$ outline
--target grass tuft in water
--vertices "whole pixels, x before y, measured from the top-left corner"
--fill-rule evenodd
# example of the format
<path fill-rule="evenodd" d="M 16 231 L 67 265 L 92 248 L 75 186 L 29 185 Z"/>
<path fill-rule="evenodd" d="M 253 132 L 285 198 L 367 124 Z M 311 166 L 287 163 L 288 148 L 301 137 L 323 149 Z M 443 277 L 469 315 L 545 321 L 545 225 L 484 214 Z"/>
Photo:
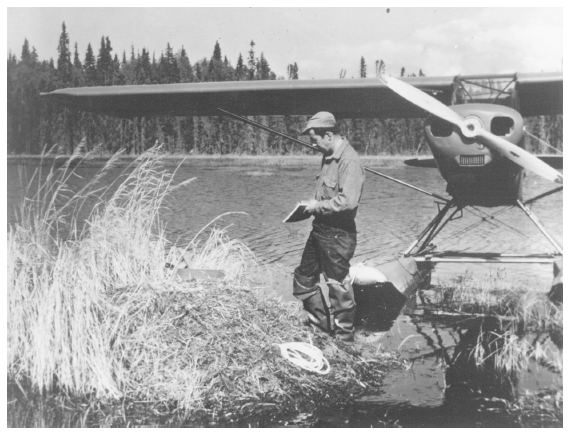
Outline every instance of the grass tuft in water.
<path fill-rule="evenodd" d="M 491 277 L 486 281 L 473 281 L 469 275 L 456 278 L 452 284 L 441 284 L 428 291 L 423 292 L 422 297 L 428 309 L 434 308 L 465 317 L 490 317 L 498 322 L 496 327 L 489 331 L 481 330 L 473 353 L 478 365 L 483 366 L 492 360 L 496 370 L 514 374 L 527 370 L 533 364 L 538 364 L 561 374 L 563 369 L 562 339 L 563 335 L 563 306 L 552 303 L 545 293 L 538 292 L 531 288 L 512 286 L 497 277 Z"/>

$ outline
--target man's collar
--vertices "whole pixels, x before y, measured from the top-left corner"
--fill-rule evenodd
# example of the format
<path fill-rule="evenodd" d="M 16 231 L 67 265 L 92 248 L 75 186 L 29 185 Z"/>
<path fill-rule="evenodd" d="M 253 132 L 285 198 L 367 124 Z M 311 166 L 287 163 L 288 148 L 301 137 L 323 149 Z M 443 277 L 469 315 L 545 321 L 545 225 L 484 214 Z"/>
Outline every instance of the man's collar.
<path fill-rule="evenodd" d="M 345 148 L 347 147 L 348 143 L 347 139 L 345 137 L 341 137 L 342 141 L 333 154 L 324 157 L 326 161 L 329 161 L 333 159 L 338 160 L 342 154 Z"/>

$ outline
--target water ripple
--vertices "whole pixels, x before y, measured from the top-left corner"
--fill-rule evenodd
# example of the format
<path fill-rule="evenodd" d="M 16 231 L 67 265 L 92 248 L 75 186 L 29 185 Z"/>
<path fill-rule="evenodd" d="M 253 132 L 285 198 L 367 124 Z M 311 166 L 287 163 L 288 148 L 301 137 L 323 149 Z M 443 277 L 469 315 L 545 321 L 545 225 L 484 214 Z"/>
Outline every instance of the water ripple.
<path fill-rule="evenodd" d="M 283 225 L 282 220 L 298 201 L 310 198 L 314 193 L 315 176 L 319 171 L 318 165 L 313 168 L 300 168 L 294 172 L 277 168 L 226 168 L 219 170 L 203 168 L 181 167 L 175 177 L 178 182 L 194 177 L 198 178 L 169 200 L 168 209 L 162 215 L 169 239 L 183 245 L 191 240 L 202 227 L 221 214 L 233 211 L 245 211 L 248 215 L 228 215 L 216 222 L 215 226 L 227 229 L 229 235 L 242 240 L 261 258 L 269 262 L 279 262 L 291 269 L 297 265 L 311 227 L 311 220 Z M 369 260 L 376 263 L 393 258 L 405 250 L 437 212 L 437 206 L 431 198 L 368 173 L 357 219 L 358 245 L 353 262 Z M 494 225 L 481 224 L 481 217 L 464 211 L 462 218 L 452 222 L 442 231 L 436 240 L 439 251 L 448 249 L 478 251 L 542 253 L 555 251 L 529 219 L 520 210 L 512 209 L 498 215 Z M 445 191 L 445 184 L 436 170 L 403 167 L 382 169 L 389 175 L 439 194 Z M 562 194 L 556 194 L 533 206 L 533 211 L 558 241 L 562 239 Z M 551 280 L 552 272 L 549 266 L 515 268 L 517 277 L 526 280 L 539 276 Z M 551 189 L 551 184 L 531 174 L 525 181 L 525 198 Z M 20 183 L 13 182 L 8 184 L 8 201 L 9 221 L 13 221 L 13 211 L 20 193 Z M 453 265 L 439 268 L 461 274 L 471 266 Z M 96 168 L 81 168 L 80 173 L 87 181 L 95 174 Z M 8 179 L 18 180 L 17 166 L 8 165 Z M 487 214 L 495 213 L 498 209 L 480 209 Z M 473 270 L 485 270 L 483 266 L 477 266 Z"/>

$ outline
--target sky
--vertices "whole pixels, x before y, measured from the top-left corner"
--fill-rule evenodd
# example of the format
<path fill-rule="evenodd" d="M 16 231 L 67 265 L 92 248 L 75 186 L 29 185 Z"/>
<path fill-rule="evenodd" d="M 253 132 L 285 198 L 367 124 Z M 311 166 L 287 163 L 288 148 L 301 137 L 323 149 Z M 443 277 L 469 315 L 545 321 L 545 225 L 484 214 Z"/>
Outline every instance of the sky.
<path fill-rule="evenodd" d="M 40 60 L 57 59 L 57 47 L 62 24 L 65 20 L 72 50 L 76 42 L 82 62 L 89 42 L 97 54 L 102 36 L 108 36 L 114 52 L 121 58 L 124 50 L 130 57 L 131 45 L 137 53 L 145 47 L 158 58 L 169 42 L 176 53 L 183 45 L 192 63 L 205 57 L 209 59 L 212 55 L 215 43 L 219 42 L 222 52 L 234 67 L 240 52 L 246 60 L 253 39 L 257 57 L 262 53 L 278 77 L 287 75 L 287 65 L 297 61 L 300 79 L 317 79 L 338 78 L 342 69 L 346 71 L 346 78 L 359 77 L 361 56 L 366 60 L 368 76 L 374 76 L 375 60 L 384 60 L 388 74 L 399 75 L 403 66 L 407 74 L 422 72 L 429 76 L 435 76 L 562 71 L 563 51 L 563 8 L 539 7 L 500 8 L 381 7 L 324 8 L 245 8 L 152 8 L 148 7 L 132 8 L 115 7 L 95 8 L 23 8 L 7 7 L 7 49 L 19 57 L 25 37 L 36 49 Z"/>

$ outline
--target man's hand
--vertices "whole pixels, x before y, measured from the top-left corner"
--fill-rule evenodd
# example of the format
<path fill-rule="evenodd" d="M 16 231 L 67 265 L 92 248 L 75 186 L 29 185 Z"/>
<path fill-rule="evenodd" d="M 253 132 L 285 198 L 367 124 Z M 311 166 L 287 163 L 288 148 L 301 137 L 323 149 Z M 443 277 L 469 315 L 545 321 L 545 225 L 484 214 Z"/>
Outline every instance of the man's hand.
<path fill-rule="evenodd" d="M 305 204 L 306 208 L 306 212 L 310 213 L 311 214 L 315 214 L 316 210 L 315 209 L 317 202 L 317 200 L 315 199 L 311 199 L 307 201 L 304 201 L 303 204 Z"/>

